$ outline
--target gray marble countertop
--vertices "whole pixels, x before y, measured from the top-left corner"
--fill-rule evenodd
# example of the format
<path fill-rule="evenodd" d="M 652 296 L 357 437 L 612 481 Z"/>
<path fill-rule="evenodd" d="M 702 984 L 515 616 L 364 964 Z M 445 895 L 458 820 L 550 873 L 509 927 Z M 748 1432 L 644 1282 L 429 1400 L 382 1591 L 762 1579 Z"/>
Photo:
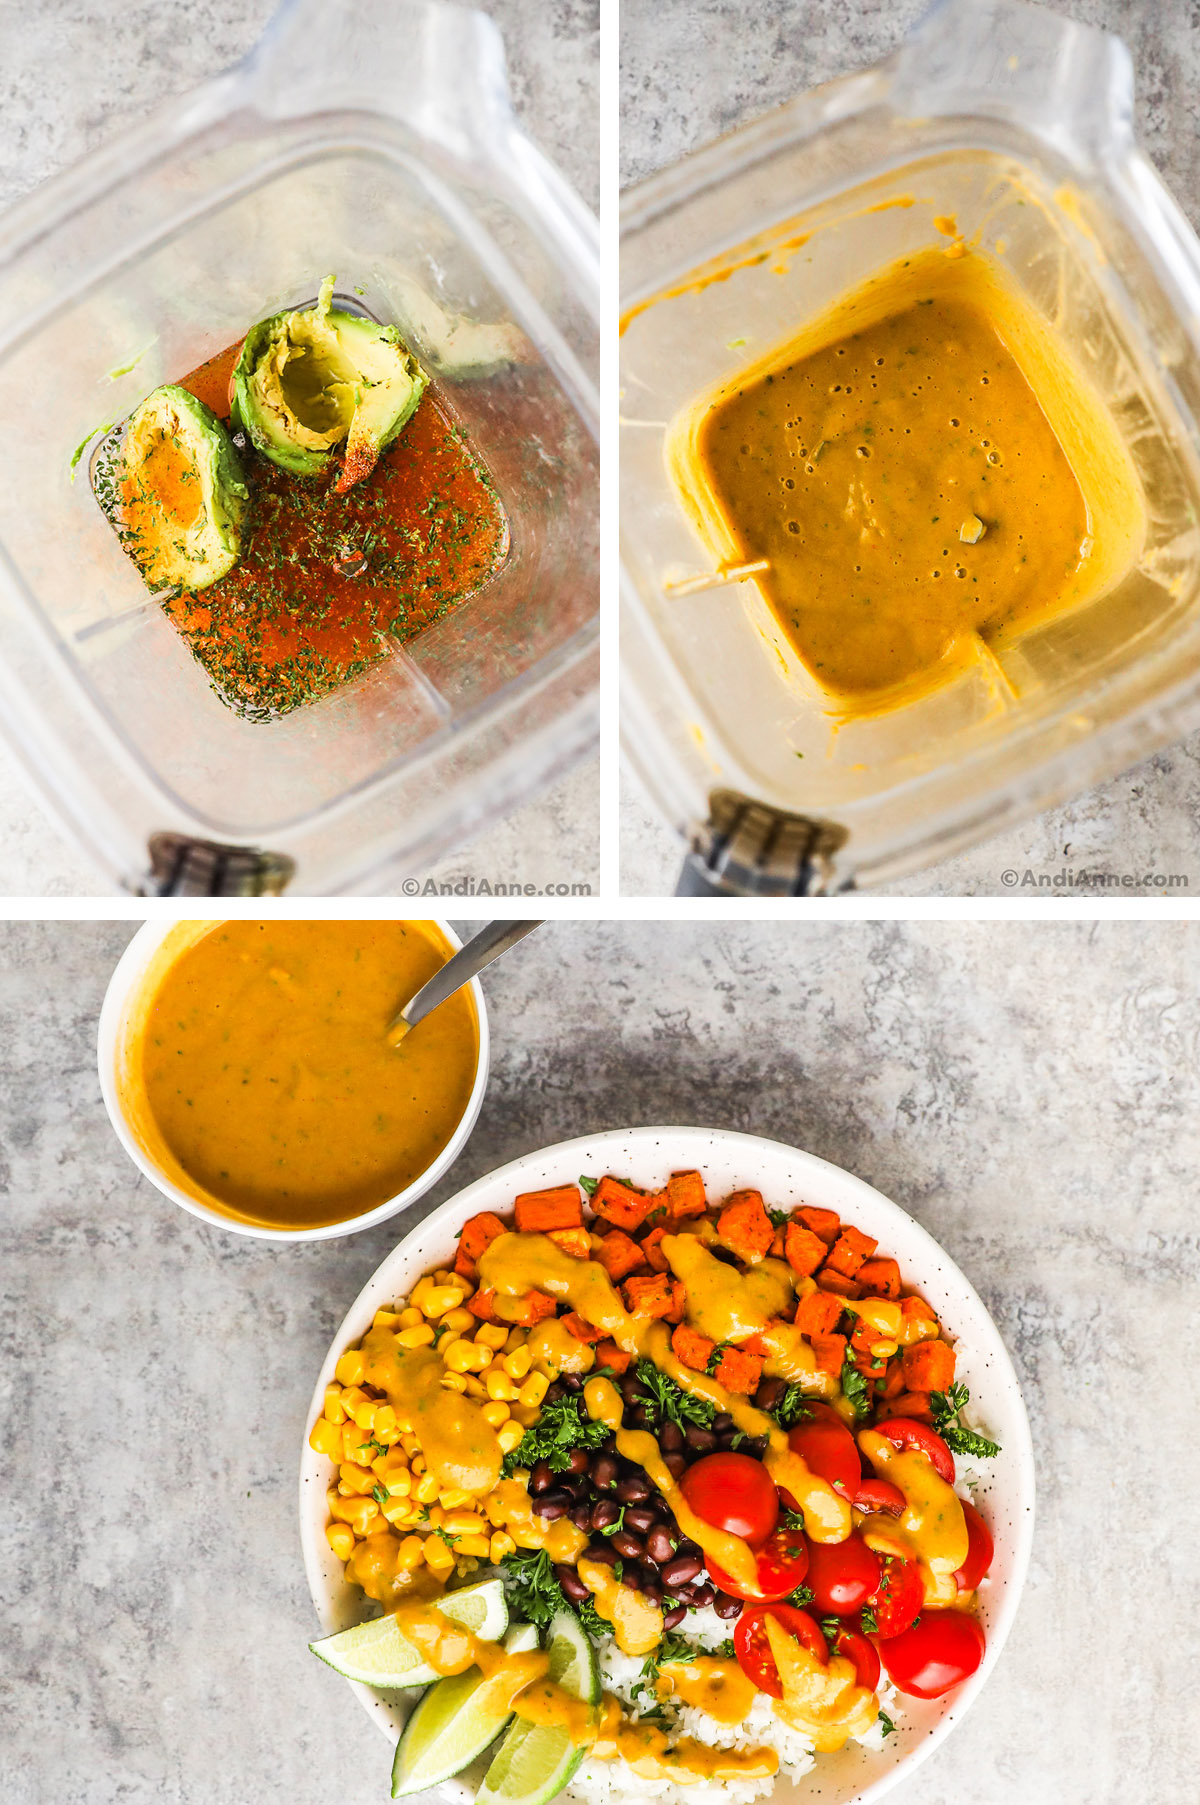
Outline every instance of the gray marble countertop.
<path fill-rule="evenodd" d="M 823 81 L 875 62 L 894 48 L 927 9 L 926 0 L 759 0 L 750 8 L 735 0 L 693 0 L 665 7 L 659 0 L 623 0 L 621 11 L 621 177 L 624 184 L 639 180 L 750 118 Z M 1001 873 L 1113 873 L 1141 879 L 1175 874 L 1189 881 L 1170 893 L 1139 880 L 1134 895 L 1200 894 L 1200 733 L 1101 787 L 950 860 L 883 888 L 882 894 L 943 896 L 1033 894 L 1006 888 Z M 1136 128 L 1142 144 L 1194 225 L 1200 225 L 1200 39 L 1193 0 L 1050 0 L 1051 10 L 1120 34 L 1133 54 L 1136 86 Z M 624 777 L 620 840 L 621 893 L 642 896 L 672 894 L 682 857 L 682 845 L 631 772 Z M 1096 884 L 1068 894 L 1112 894 Z"/>
<path fill-rule="evenodd" d="M 2 6 L 4 55 L 0 81 L 0 208 L 107 142 L 170 96 L 183 94 L 229 67 L 251 49 L 276 9 L 275 0 L 63 0 L 41 0 L 34 6 Z M 504 37 L 515 110 L 524 126 L 592 209 L 598 208 L 599 130 L 597 79 L 599 0 L 474 0 L 496 18 Z M 593 760 L 420 876 L 448 883 L 468 873 L 506 883 L 585 882 L 599 893 L 598 761 Z M 107 879 L 48 819 L 19 759 L 0 741 L 0 896 L 88 896 L 107 891 Z"/>
<path fill-rule="evenodd" d="M 295 1248 L 259 1244 L 203 1226 L 162 1199 L 125 1159 L 101 1107 L 93 1057 L 97 1009 L 129 924 L 29 924 L 0 926 L 0 1279 L 4 1297 L 0 1485 L 0 1586 L 7 1637 L 0 1665 L 0 1771 L 5 1805 L 242 1805 L 369 1805 L 387 1798 L 388 1748 L 339 1680 L 306 1653 L 316 1626 L 297 1545 L 296 1477 L 310 1387 L 338 1323 L 368 1275 L 416 1217 L 455 1189 L 518 1154 L 582 1132 L 631 1124 L 710 1123 L 790 1141 L 856 1171 L 908 1209 L 938 1238 L 981 1292 L 1013 1354 L 1031 1415 L 1039 1472 L 1038 1528 L 1029 1583 L 1012 1637 L 978 1705 L 918 1775 L 890 1795 L 897 1805 L 1116 1805 L 1132 1796 L 1171 1805 L 1195 1799 L 1196 1555 L 1185 1527 L 1200 1468 L 1187 1410 L 1200 1260 L 1194 1212 L 1200 1141 L 1200 926 L 1057 922 L 1046 924 L 552 924 L 487 975 L 494 1072 L 478 1127 L 451 1175 L 410 1214 L 367 1234 Z"/>

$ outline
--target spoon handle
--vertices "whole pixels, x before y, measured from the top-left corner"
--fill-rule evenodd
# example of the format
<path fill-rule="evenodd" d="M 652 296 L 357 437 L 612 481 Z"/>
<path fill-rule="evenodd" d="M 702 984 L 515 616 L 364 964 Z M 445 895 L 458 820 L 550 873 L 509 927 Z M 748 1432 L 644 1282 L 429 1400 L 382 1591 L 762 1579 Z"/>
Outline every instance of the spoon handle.
<path fill-rule="evenodd" d="M 389 1035 L 401 1034 L 410 1029 L 486 967 L 540 925 L 541 921 L 520 921 L 502 920 L 488 923 L 429 980 L 402 1009 L 389 1027 Z"/>

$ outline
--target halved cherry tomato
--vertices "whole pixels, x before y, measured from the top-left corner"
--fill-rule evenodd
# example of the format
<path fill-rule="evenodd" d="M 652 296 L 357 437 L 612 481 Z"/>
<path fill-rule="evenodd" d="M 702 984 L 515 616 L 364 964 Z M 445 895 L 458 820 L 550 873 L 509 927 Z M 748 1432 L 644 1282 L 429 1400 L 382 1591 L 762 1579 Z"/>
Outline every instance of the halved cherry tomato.
<path fill-rule="evenodd" d="M 862 1476 L 862 1462 L 854 1439 L 845 1425 L 835 1419 L 816 1418 L 796 1425 L 788 1434 L 789 1448 L 800 1457 L 814 1474 L 823 1479 L 848 1500 L 852 1501 Z M 799 1507 L 787 1489 L 780 1488 L 780 1495 L 785 1505 L 794 1510 Z"/>
<path fill-rule="evenodd" d="M 853 1498 L 854 1508 L 863 1513 L 886 1512 L 898 1515 L 903 1513 L 907 1502 L 902 1491 L 889 1481 L 876 1477 L 861 1479 Z"/>
<path fill-rule="evenodd" d="M 873 1612 L 877 1625 L 876 1633 L 881 1640 L 898 1636 L 910 1627 L 922 1610 L 924 1603 L 924 1589 L 918 1564 L 895 1556 L 881 1556 L 882 1574 L 878 1587 L 868 1602 L 868 1608 Z"/>
<path fill-rule="evenodd" d="M 879 1652 L 889 1676 L 901 1692 L 923 1699 L 938 1698 L 961 1683 L 979 1668 L 986 1646 L 983 1630 L 976 1619 L 957 1609 L 925 1610 L 917 1621 L 901 1634 L 883 1642 Z"/>
<path fill-rule="evenodd" d="M 879 1585 L 881 1576 L 880 1559 L 855 1532 L 840 1543 L 822 1544 L 809 1541 L 809 1562 L 806 1582 L 813 1592 L 815 1607 L 822 1612 L 843 1615 L 853 1614 L 866 1604 Z"/>
<path fill-rule="evenodd" d="M 941 1478 L 948 1484 L 954 1485 L 956 1475 L 953 1456 L 945 1441 L 926 1424 L 911 1418 L 893 1417 L 877 1424 L 878 1431 L 899 1448 L 921 1452 L 929 1459 Z"/>
<path fill-rule="evenodd" d="M 765 1625 L 767 1615 L 774 1617 L 784 1630 L 825 1665 L 828 1660 L 827 1646 L 819 1625 L 806 1611 L 783 1604 L 774 1604 L 766 1608 L 743 1611 L 737 1622 L 733 1637 L 736 1656 L 741 1669 L 758 1689 L 776 1698 L 784 1695 Z"/>
<path fill-rule="evenodd" d="M 744 1587 L 709 1558 L 707 1568 L 713 1583 L 733 1596 L 755 1603 L 765 1603 L 785 1598 L 805 1580 L 809 1563 L 809 1545 L 802 1531 L 780 1523 L 757 1549 L 757 1584 L 754 1590 Z"/>
<path fill-rule="evenodd" d="M 855 1667 L 857 1684 L 869 1691 L 875 1691 L 879 1683 L 881 1667 L 878 1653 L 866 1637 L 853 1629 L 841 1628 L 834 1641 L 834 1652 L 851 1660 Z"/>
<path fill-rule="evenodd" d="M 968 1553 L 963 1565 L 954 1576 L 960 1592 L 966 1592 L 974 1590 L 990 1569 L 994 1551 L 993 1537 L 984 1519 L 969 1501 L 961 1500 L 968 1533 Z"/>
<path fill-rule="evenodd" d="M 705 1456 L 686 1469 L 680 1481 L 680 1487 L 690 1508 L 708 1523 L 753 1543 L 763 1542 L 774 1528 L 778 1514 L 778 1493 L 762 1462 L 737 1452 L 721 1452 Z"/>

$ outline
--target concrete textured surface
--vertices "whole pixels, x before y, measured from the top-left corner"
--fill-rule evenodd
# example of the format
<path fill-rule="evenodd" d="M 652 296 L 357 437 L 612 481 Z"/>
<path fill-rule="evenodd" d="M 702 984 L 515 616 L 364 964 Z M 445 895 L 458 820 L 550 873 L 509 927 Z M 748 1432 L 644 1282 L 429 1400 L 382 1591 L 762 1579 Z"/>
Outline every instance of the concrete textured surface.
<path fill-rule="evenodd" d="M 0 38 L 5 50 L 0 76 L 0 208 L 112 139 L 160 103 L 217 75 L 249 52 L 276 10 L 277 0 L 38 0 L 36 6 L 0 0 Z M 593 210 L 599 196 L 598 0 L 475 0 L 498 22 L 504 37 L 515 109 L 523 125 Z M 598 763 L 594 760 L 421 876 L 449 881 L 471 871 L 510 883 L 588 882 L 598 892 Z M 48 820 L 20 762 L 0 741 L 0 896 L 87 896 L 108 891 L 107 879 Z"/>
<path fill-rule="evenodd" d="M 621 9 L 621 178 L 628 185 L 817 83 L 867 65 L 890 52 L 927 9 L 925 0 L 759 0 L 751 8 L 732 0 L 682 0 L 666 7 L 654 0 L 624 0 Z M 1189 739 L 1076 800 L 962 854 L 887 887 L 882 893 L 934 896 L 1032 894 L 1030 888 L 1010 890 L 1002 873 L 1129 875 L 1133 893 L 1150 898 L 1165 892 L 1155 880 L 1174 874 L 1190 881 L 1168 894 L 1200 894 L 1200 734 Z M 1119 33 L 1133 54 L 1136 88 L 1136 125 L 1140 141 L 1194 226 L 1200 224 L 1200 16 L 1192 0 L 1049 0 L 1053 11 Z M 633 776 L 626 780 L 620 837 L 622 894 L 659 895 L 673 891 L 682 847 Z M 1113 894 L 1093 881 L 1066 894 Z"/>
<path fill-rule="evenodd" d="M 1171 1805 L 1195 1800 L 1196 1556 L 1185 1526 L 1200 1467 L 1187 1416 L 1199 1259 L 1194 1202 L 1200 1146 L 1200 924 L 552 924 L 487 975 L 495 1065 L 481 1120 L 453 1173 L 409 1218 L 516 1154 L 581 1132 L 630 1124 L 706 1123 L 766 1134 L 824 1155 L 878 1185 L 930 1229 L 980 1290 L 1013 1353 L 1030 1412 L 1039 1466 L 1039 1519 L 1031 1575 L 1013 1635 L 980 1703 L 916 1777 L 889 1796 L 901 1805 L 1115 1805 L 1131 1796 Z M 338 1321 L 407 1221 L 321 1245 L 275 1249 L 202 1226 L 158 1196 L 125 1159 L 102 1109 L 94 1067 L 95 1015 L 129 924 L 0 926 L 0 1399 L 0 1590 L 7 1629 L 0 1661 L 0 1796 L 11 1805 L 242 1805 L 260 1799 L 303 1805 L 370 1805 L 387 1797 L 388 1747 L 337 1679 L 305 1651 L 316 1626 L 300 1564 L 294 1489 L 309 1390 Z"/>

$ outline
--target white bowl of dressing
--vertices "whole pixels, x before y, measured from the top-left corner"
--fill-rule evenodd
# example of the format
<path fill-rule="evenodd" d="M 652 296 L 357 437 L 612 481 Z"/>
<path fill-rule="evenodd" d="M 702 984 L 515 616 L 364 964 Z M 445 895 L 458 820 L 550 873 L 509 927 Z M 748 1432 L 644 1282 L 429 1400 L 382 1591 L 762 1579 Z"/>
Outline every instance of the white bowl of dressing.
<path fill-rule="evenodd" d="M 457 1234 L 468 1217 L 486 1209 L 506 1217 L 518 1193 L 609 1172 L 644 1188 L 659 1188 L 673 1170 L 699 1169 L 711 1201 L 743 1188 L 759 1188 L 769 1208 L 792 1208 L 802 1203 L 834 1209 L 848 1222 L 879 1239 L 879 1252 L 898 1260 L 905 1288 L 919 1291 L 934 1308 L 957 1347 L 957 1379 L 971 1390 L 970 1418 L 1002 1447 L 972 1493 L 995 1537 L 995 1559 L 977 1598 L 988 1647 L 979 1671 L 949 1695 L 929 1702 L 902 1696 L 896 1732 L 879 1752 L 851 1744 L 836 1754 L 824 1754 L 797 1785 L 780 1777 L 768 1797 L 772 1805 L 869 1805 L 910 1775 L 964 1717 L 995 1665 L 1016 1614 L 1030 1556 L 1034 1521 L 1035 1479 L 1031 1435 L 1016 1375 L 998 1331 L 979 1296 L 951 1259 L 914 1219 L 867 1183 L 818 1157 L 771 1140 L 723 1130 L 681 1127 L 615 1130 L 567 1141 L 520 1157 L 450 1198 L 413 1229 L 382 1263 L 346 1314 L 321 1368 L 305 1422 L 299 1488 L 301 1543 L 308 1582 L 322 1633 L 334 1633 L 371 1613 L 362 1591 L 349 1585 L 325 1538 L 327 1489 L 337 1476 L 333 1463 L 307 1447 L 307 1435 L 319 1413 L 339 1355 L 366 1333 L 377 1310 L 406 1295 L 425 1271 L 454 1264 Z M 414 1701 L 354 1685 L 361 1702 L 390 1741 L 396 1741 Z M 457 1805 L 471 1802 L 491 1755 L 441 1787 L 439 1795 Z M 351 1684 L 330 1674 L 330 1686 Z"/>
<path fill-rule="evenodd" d="M 161 982 L 169 966 L 216 922 L 146 922 L 134 936 L 113 972 L 100 1013 L 98 1028 L 98 1068 L 102 1095 L 113 1128 L 132 1161 L 163 1195 L 202 1220 L 234 1233 L 276 1242 L 320 1241 L 360 1231 L 394 1216 L 432 1188 L 458 1157 L 478 1119 L 489 1075 L 490 1037 L 483 991 L 477 978 L 470 983 L 478 1025 L 478 1055 L 474 1080 L 465 1108 L 444 1148 L 408 1186 L 371 1209 L 335 1222 L 313 1227 L 273 1227 L 246 1221 L 213 1207 L 181 1183 L 155 1148 L 131 1100 L 134 1093 L 126 1073 L 140 1030 L 139 1011 Z M 463 944 L 445 920 L 431 921 L 455 952 Z"/>

